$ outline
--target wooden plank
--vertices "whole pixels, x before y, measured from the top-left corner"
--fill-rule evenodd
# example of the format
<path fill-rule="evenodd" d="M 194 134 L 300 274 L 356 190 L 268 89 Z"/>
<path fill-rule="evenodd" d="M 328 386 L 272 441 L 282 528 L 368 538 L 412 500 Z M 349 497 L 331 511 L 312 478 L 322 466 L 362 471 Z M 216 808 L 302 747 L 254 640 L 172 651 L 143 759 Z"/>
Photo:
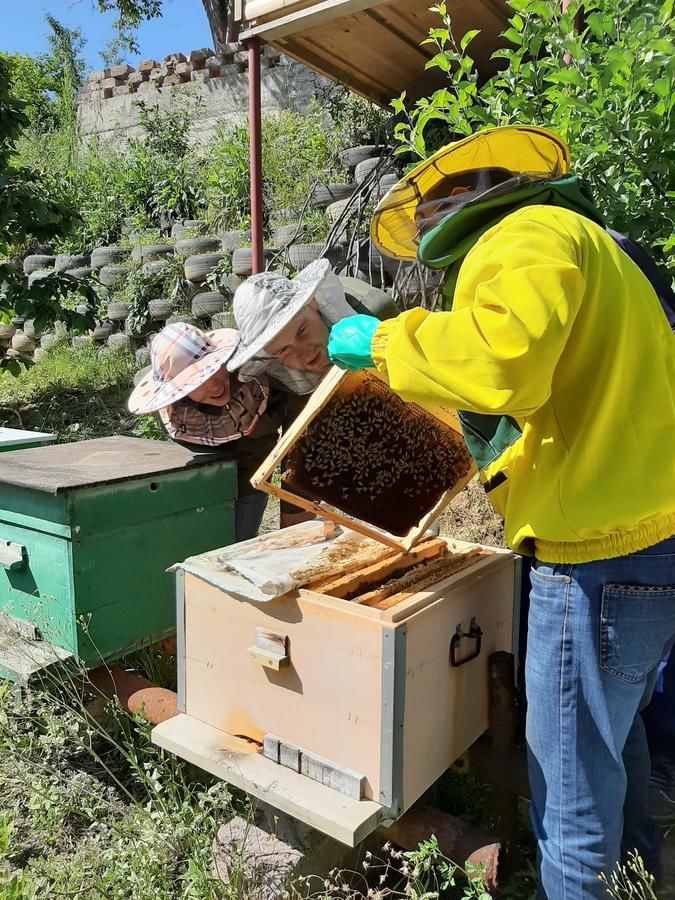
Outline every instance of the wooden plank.
<path fill-rule="evenodd" d="M 446 542 L 439 538 L 435 538 L 418 545 L 415 550 L 405 553 L 399 553 L 354 572 L 326 581 L 314 587 L 316 591 L 336 597 L 344 597 L 357 591 L 360 587 L 385 578 L 412 566 L 424 560 L 447 554 L 448 548 Z M 357 596 L 354 602 L 361 602 Z"/>
<path fill-rule="evenodd" d="M 465 569 L 437 582 L 427 590 L 421 590 L 387 610 L 367 607 L 378 614 L 382 621 L 395 624 L 403 621 L 424 608 L 431 605 L 456 587 L 462 585 L 468 590 L 477 582 L 491 574 L 492 567 L 506 565 L 512 568 L 514 555 L 509 551 L 501 551 L 494 550 Z M 363 605 L 359 605 L 355 608 L 361 609 Z"/>
<path fill-rule="evenodd" d="M 415 582 L 414 589 L 402 591 L 385 596 L 373 604 L 377 609 L 386 610 L 418 594 L 439 581 L 440 577 L 452 575 L 471 565 L 485 554 L 480 551 L 473 551 L 468 554 L 450 559 L 443 560 L 444 565 L 432 563 L 429 565 L 427 574 Z"/>
<path fill-rule="evenodd" d="M 459 556 L 443 557 L 439 559 L 431 559 L 417 572 L 407 571 L 398 576 L 394 576 L 389 582 L 356 598 L 357 603 L 367 606 L 374 606 L 378 608 L 389 608 L 378 605 L 392 596 L 397 596 L 399 601 L 420 592 L 426 586 L 433 584 L 441 578 L 443 573 L 453 574 L 455 567 L 462 568 L 465 554 Z"/>
<path fill-rule="evenodd" d="M 261 37 L 267 41 L 276 40 L 303 31 L 308 28 L 370 8 L 381 5 L 389 0 L 324 0 L 308 7 L 297 10 L 279 18 L 274 19 L 269 22 L 251 28 L 240 35 L 238 40 L 243 41 L 255 36 Z M 247 5 L 247 15 L 251 4 Z"/>
<path fill-rule="evenodd" d="M 182 713 L 154 727 L 151 737 L 154 743 L 223 780 L 270 804 L 274 807 L 349 846 L 355 846 L 377 827 L 378 823 L 386 818 L 386 810 L 374 801 L 352 799 L 328 787 L 264 758 L 252 745 Z"/>

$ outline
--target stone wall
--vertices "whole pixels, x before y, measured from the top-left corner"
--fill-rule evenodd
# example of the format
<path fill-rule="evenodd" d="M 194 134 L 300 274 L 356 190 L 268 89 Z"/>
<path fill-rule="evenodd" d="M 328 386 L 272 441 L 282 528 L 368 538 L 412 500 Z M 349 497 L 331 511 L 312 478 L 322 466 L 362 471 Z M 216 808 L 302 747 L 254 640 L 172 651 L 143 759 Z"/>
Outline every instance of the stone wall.
<path fill-rule="evenodd" d="M 194 50 L 188 56 L 178 53 L 167 55 L 161 64 L 155 60 L 144 60 L 135 71 L 130 65 L 120 65 L 92 73 L 78 96 L 78 121 L 81 138 L 85 141 L 96 136 L 116 144 L 141 135 L 139 109 L 136 101 L 141 100 L 150 106 L 168 110 L 179 97 L 190 98 L 194 108 L 191 136 L 195 142 L 208 140 L 219 123 L 238 124 L 247 117 L 248 55 L 241 45 L 231 43 L 226 53 L 217 56 L 209 49 Z M 320 85 L 328 83 L 317 74 L 270 47 L 265 47 L 261 60 L 261 98 L 263 114 L 289 109 L 304 113 Z"/>

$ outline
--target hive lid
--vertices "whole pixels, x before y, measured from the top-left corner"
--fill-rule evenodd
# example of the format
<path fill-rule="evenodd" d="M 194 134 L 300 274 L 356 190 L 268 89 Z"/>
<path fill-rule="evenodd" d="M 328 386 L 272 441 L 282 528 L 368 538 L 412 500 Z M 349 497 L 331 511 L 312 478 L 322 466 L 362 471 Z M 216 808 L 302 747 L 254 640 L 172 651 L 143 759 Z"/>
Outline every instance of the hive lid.
<path fill-rule="evenodd" d="M 121 436 L 115 436 L 65 444 L 56 444 L 30 449 L 11 451 L 3 454 L 0 470 L 0 485 L 10 485 L 52 494 L 59 494 L 72 490 L 122 482 L 137 478 L 147 477 L 210 464 L 219 458 L 209 453 L 193 453 L 173 443 Z"/>
<path fill-rule="evenodd" d="M 51 433 L 45 433 L 20 429 L 16 429 L 5 427 L 0 427 L 0 450 L 13 448 L 17 448 L 25 444 L 44 444 L 55 440 L 56 435 Z"/>
<path fill-rule="evenodd" d="M 434 406 L 423 407 L 402 401 L 375 371 L 347 372 L 334 368 L 322 381 L 310 400 L 250 481 L 253 486 L 392 547 L 407 550 L 422 539 L 431 524 L 450 501 L 477 472 L 465 443 L 454 411 Z M 281 460 L 285 460 L 281 486 L 273 478 Z"/>

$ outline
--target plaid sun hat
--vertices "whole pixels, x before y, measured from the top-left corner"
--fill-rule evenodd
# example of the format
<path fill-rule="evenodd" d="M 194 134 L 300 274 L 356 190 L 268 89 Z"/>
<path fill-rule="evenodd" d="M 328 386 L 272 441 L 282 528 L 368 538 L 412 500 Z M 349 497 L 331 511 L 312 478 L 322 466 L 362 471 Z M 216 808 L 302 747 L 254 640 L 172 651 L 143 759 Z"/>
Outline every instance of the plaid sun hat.
<path fill-rule="evenodd" d="M 128 401 L 128 408 L 133 414 L 141 415 L 157 411 L 185 397 L 202 385 L 227 363 L 238 344 L 239 336 L 235 329 L 222 329 L 208 334 L 195 327 L 185 323 L 174 323 L 164 327 L 151 343 L 151 369 L 134 389 Z"/>

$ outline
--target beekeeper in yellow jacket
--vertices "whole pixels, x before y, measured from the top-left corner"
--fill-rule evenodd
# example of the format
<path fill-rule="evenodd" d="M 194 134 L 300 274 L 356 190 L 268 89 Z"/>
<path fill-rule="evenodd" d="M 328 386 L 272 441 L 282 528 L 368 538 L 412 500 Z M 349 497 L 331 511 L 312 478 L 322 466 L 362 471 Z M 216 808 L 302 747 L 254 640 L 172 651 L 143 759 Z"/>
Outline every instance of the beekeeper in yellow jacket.
<path fill-rule="evenodd" d="M 504 518 L 507 542 L 514 550 L 534 557 L 526 666 L 527 733 L 533 826 L 537 840 L 540 895 L 553 900 L 606 896 L 598 874 L 609 873 L 624 852 L 636 847 L 654 871 L 659 866 L 659 837 L 646 809 L 649 755 L 639 710 L 649 701 L 659 663 L 675 640 L 675 339 L 652 283 L 606 230 L 586 190 L 569 171 L 569 150 L 557 136 L 540 128 L 515 126 L 481 132 L 444 148 L 404 177 L 378 206 L 370 229 L 373 242 L 384 254 L 445 270 L 443 313 L 413 309 L 383 323 L 360 315 L 334 325 L 327 347 L 332 361 L 345 368 L 376 367 L 404 400 L 456 409 L 489 499 Z"/>

